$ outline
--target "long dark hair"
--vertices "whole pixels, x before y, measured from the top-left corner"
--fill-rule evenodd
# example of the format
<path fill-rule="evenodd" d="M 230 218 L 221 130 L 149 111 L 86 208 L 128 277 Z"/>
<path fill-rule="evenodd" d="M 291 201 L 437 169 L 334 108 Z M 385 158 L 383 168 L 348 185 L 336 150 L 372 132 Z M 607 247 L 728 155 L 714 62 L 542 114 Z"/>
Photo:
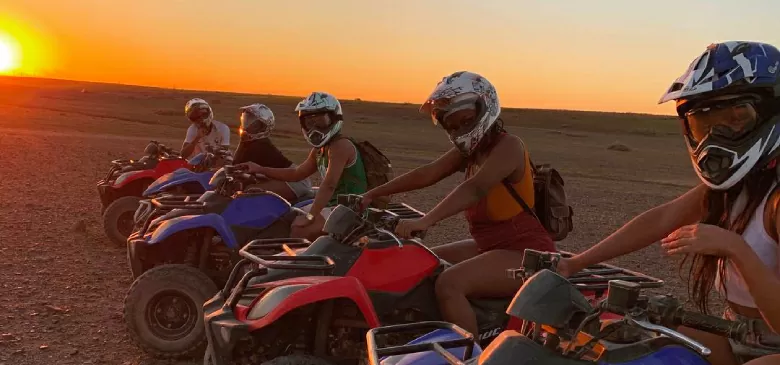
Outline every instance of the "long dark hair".
<path fill-rule="evenodd" d="M 748 174 L 740 183 L 725 191 L 708 190 L 703 200 L 704 208 L 707 213 L 701 223 L 714 225 L 742 234 L 755 211 L 769 192 L 777 178 L 777 173 L 772 162 L 771 168 L 756 169 Z M 686 263 L 691 260 L 689 271 L 688 292 L 691 299 L 699 310 L 705 314 L 709 314 L 709 293 L 714 289 L 716 274 L 720 276 L 719 284 L 725 292 L 724 280 L 725 276 L 726 258 L 708 255 L 687 254 L 679 266 L 681 271 Z M 732 219 L 737 199 L 744 189 L 747 200 L 739 214 Z"/>
<path fill-rule="evenodd" d="M 498 141 L 497 137 L 501 134 L 506 132 L 504 128 L 504 123 L 502 119 L 498 118 L 478 144 L 475 150 L 468 159 L 468 163 L 470 164 L 476 161 L 476 157 L 488 153 L 495 145 Z"/>

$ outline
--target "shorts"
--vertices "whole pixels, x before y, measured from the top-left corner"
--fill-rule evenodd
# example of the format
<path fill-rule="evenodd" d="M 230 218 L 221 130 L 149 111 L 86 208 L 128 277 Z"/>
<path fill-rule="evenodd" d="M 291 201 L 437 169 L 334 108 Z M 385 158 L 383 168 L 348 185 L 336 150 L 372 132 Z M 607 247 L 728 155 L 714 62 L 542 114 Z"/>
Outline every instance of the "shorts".
<path fill-rule="evenodd" d="M 326 221 L 332 212 L 334 207 L 326 207 L 321 210 L 320 214 Z M 310 212 L 311 206 L 312 208 L 313 203 L 305 206 L 301 208 L 303 210 L 307 212 Z"/>
<path fill-rule="evenodd" d="M 286 182 L 287 186 L 291 189 L 298 199 L 301 199 L 312 196 L 312 185 L 310 180 L 311 179 L 307 178 L 301 181 L 291 182 Z"/>

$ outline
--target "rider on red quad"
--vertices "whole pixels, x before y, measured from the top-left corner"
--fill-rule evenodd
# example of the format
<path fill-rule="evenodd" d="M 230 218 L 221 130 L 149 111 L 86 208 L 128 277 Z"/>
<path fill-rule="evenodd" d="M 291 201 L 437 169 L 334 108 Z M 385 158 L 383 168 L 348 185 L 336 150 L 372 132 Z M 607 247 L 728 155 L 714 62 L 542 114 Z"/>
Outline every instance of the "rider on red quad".
<path fill-rule="evenodd" d="M 291 236 L 295 238 L 306 238 L 313 241 L 322 234 L 321 230 L 332 209 L 337 205 L 337 196 L 343 194 L 362 194 L 366 192 L 368 184 L 362 157 L 356 147 L 349 138 L 345 138 L 340 134 L 343 121 L 343 114 L 340 102 L 332 95 L 322 92 L 314 92 L 298 104 L 295 110 L 298 112 L 301 128 L 306 141 L 313 147 L 305 161 L 300 166 L 285 168 L 276 168 L 260 166 L 252 162 L 246 163 L 252 173 L 260 173 L 270 178 L 285 181 L 300 181 L 319 171 L 322 180 L 313 203 L 303 208 L 310 214 L 298 216 L 293 223 Z"/>
<path fill-rule="evenodd" d="M 395 231 L 404 238 L 410 238 L 411 232 L 424 230 L 442 220 L 465 210 L 472 239 L 447 244 L 431 249 L 441 258 L 455 265 L 444 271 L 437 280 L 435 287 L 440 309 L 445 320 L 456 324 L 472 333 L 478 333 L 477 320 L 466 297 L 511 297 L 519 288 L 521 282 L 507 278 L 506 270 L 517 267 L 523 260 L 524 250 L 528 248 L 544 251 L 555 251 L 555 246 L 547 231 L 533 215 L 526 211 L 507 189 L 514 189 L 530 208 L 534 207 L 533 175 L 529 155 L 522 140 L 516 136 L 505 132 L 499 119 L 500 105 L 494 86 L 482 76 L 469 72 L 456 72 L 442 79 L 420 109 L 423 113 L 430 114 L 435 125 L 440 125 L 455 146 L 435 161 L 396 178 L 364 194 L 364 206 L 379 197 L 428 187 L 466 167 L 466 179 L 432 210 L 421 219 L 402 220 Z"/>
<path fill-rule="evenodd" d="M 779 239 L 780 235 L 780 191 L 777 162 L 780 152 L 780 51 L 769 43 L 733 41 L 711 45 L 691 63 L 685 73 L 674 81 L 658 103 L 676 100 L 676 111 L 682 123 L 683 135 L 694 169 L 702 183 L 677 198 L 642 213 L 587 251 L 559 263 L 559 272 L 566 277 L 588 266 L 636 251 L 660 241 L 667 255 L 685 255 L 685 260 L 692 259 L 688 288 L 692 300 L 702 312 L 708 313 L 711 291 L 718 290 L 727 303 L 724 317 L 776 332 L 780 331 L 780 303 L 777 296 L 780 291 Z M 700 342 L 713 351 L 706 359 L 713 364 L 730 365 L 744 363 L 739 357 L 756 358 L 747 364 L 780 364 L 780 355 L 769 349 L 756 348 L 706 332 L 680 326 L 679 331 Z"/>
<path fill-rule="evenodd" d="M 181 156 L 188 159 L 197 154 L 206 151 L 206 145 L 215 148 L 221 146 L 229 147 L 230 143 L 230 131 L 228 126 L 221 122 L 214 120 L 214 114 L 212 109 L 208 103 L 204 100 L 199 98 L 195 98 L 188 101 L 185 107 L 185 115 L 191 123 L 189 127 L 180 152 Z"/>
<path fill-rule="evenodd" d="M 240 108 L 240 127 L 239 131 L 240 141 L 234 154 L 233 163 L 238 164 L 249 162 L 271 168 L 289 168 L 295 166 L 271 141 L 270 136 L 275 126 L 275 118 L 271 109 L 263 104 L 256 103 Z M 268 179 L 253 185 L 276 193 L 291 202 L 305 198 L 311 194 L 311 183 L 309 177 L 299 181 L 286 182 Z"/>

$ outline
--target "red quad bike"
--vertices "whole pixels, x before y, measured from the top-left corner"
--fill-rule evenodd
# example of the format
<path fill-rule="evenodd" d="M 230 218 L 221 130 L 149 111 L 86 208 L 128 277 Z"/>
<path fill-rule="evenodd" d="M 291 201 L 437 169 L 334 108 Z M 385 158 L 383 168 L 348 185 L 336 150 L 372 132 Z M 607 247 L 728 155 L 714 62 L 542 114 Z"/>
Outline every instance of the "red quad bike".
<path fill-rule="evenodd" d="M 177 169 L 190 167 L 186 159 L 182 158 L 179 153 L 156 141 L 151 141 L 145 148 L 143 157 L 138 160 L 114 160 L 105 178 L 97 182 L 97 188 L 101 203 L 101 212 L 104 222 L 120 222 L 120 224 L 104 224 L 108 238 L 117 245 L 124 245 L 133 228 L 133 216 L 144 191 L 158 178 Z M 122 232 L 123 228 L 128 232 Z"/>
<path fill-rule="evenodd" d="M 505 311 L 519 327 L 509 328 L 485 349 L 475 342 L 473 335 L 450 323 L 438 321 L 432 321 L 384 326 L 370 329 L 366 336 L 370 365 L 390 364 L 399 365 L 462 365 L 466 363 L 482 363 L 487 357 L 496 360 L 496 347 L 512 347 L 501 343 L 509 333 L 521 334 L 530 338 L 546 331 L 555 331 L 548 326 L 537 326 L 538 322 L 527 319 L 546 318 L 542 323 L 549 323 L 550 317 L 559 322 L 571 318 L 574 323 L 584 317 L 593 317 L 590 313 L 576 313 L 568 311 L 575 296 L 583 298 L 596 307 L 607 298 L 613 298 L 621 294 L 610 291 L 615 281 L 626 282 L 638 288 L 657 288 L 663 286 L 662 280 L 606 264 L 594 265 L 579 272 L 564 280 L 571 289 L 561 290 L 537 290 L 539 285 L 529 287 L 526 283 L 538 273 L 547 271 L 556 272 L 557 264 L 562 257 L 571 257 L 569 252 L 552 253 L 526 249 L 521 268 L 507 270 L 508 276 L 524 283 Z M 419 330 L 434 331 L 426 333 L 403 345 L 397 346 L 379 346 L 388 337 L 397 337 L 401 334 Z M 553 344 L 548 341 L 546 345 L 566 347 L 573 339 L 568 333 L 559 332 L 554 336 L 557 342 Z M 608 312 L 596 313 L 603 324 L 618 321 L 622 316 Z M 514 357 L 498 356 L 502 363 L 515 363 L 519 360 L 517 350 L 512 352 Z M 529 360 L 535 355 L 526 354 Z"/>
<path fill-rule="evenodd" d="M 238 363 L 298 364 L 357 363 L 366 360 L 364 341 L 367 330 L 381 325 L 441 320 L 434 291 L 434 284 L 439 274 L 451 265 L 441 259 L 416 239 L 401 241 L 391 233 L 401 216 L 390 210 L 368 209 L 364 217 L 357 214 L 360 196 L 339 196 L 339 203 L 327 221 L 324 230 L 326 234 L 297 254 L 292 249 L 308 244 L 302 241 L 284 240 L 254 240 L 241 249 L 240 254 L 244 258 L 234 269 L 225 287 L 204 305 L 205 330 L 208 341 L 204 365 L 220 365 Z M 477 338 L 485 346 L 505 328 L 520 329 L 521 323 L 510 319 L 505 313 L 512 297 L 470 300 L 477 315 L 480 332 Z M 288 256 L 256 255 L 255 250 L 267 249 L 273 245 L 281 246 Z M 627 272 L 621 269 L 602 265 L 602 271 Z M 605 288 L 592 292 L 596 298 L 605 295 Z M 655 281 L 635 273 L 636 280 Z M 238 273 L 244 273 L 247 266 L 252 268 L 238 280 Z"/>

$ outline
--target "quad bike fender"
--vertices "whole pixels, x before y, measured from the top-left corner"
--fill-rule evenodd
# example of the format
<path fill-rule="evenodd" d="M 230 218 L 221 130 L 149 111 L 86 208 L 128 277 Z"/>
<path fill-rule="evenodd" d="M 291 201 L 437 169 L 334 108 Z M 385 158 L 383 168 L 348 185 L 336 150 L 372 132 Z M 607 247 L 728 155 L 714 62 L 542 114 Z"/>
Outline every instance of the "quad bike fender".
<path fill-rule="evenodd" d="M 159 177 L 157 173 L 153 170 L 139 170 L 135 171 L 131 171 L 123 173 L 117 177 L 112 187 L 115 189 L 120 189 L 133 183 L 140 180 L 147 179 L 153 181 Z"/>
<path fill-rule="evenodd" d="M 191 182 L 196 182 L 206 191 L 211 189 L 209 182 L 214 173 L 210 171 L 198 173 L 193 172 L 184 168 L 180 168 L 180 169 L 162 176 L 156 180 L 145 190 L 143 194 L 146 198 L 164 191 L 173 187 Z"/>
<path fill-rule="evenodd" d="M 357 278 L 351 277 L 314 276 L 296 278 L 267 283 L 267 289 L 264 295 L 254 300 L 249 307 L 236 306 L 236 317 L 249 325 L 250 331 L 265 327 L 274 322 L 290 311 L 311 304 L 328 300 L 340 298 L 352 300 L 360 311 L 369 327 L 373 328 L 380 325 L 372 303 L 365 289 Z"/>
<path fill-rule="evenodd" d="M 238 244 L 230 228 L 220 215 L 213 213 L 208 214 L 181 216 L 164 221 L 158 228 L 154 230 L 148 244 L 156 244 L 163 241 L 175 233 L 187 230 L 201 228 L 213 228 L 229 248 L 237 248 Z"/>

